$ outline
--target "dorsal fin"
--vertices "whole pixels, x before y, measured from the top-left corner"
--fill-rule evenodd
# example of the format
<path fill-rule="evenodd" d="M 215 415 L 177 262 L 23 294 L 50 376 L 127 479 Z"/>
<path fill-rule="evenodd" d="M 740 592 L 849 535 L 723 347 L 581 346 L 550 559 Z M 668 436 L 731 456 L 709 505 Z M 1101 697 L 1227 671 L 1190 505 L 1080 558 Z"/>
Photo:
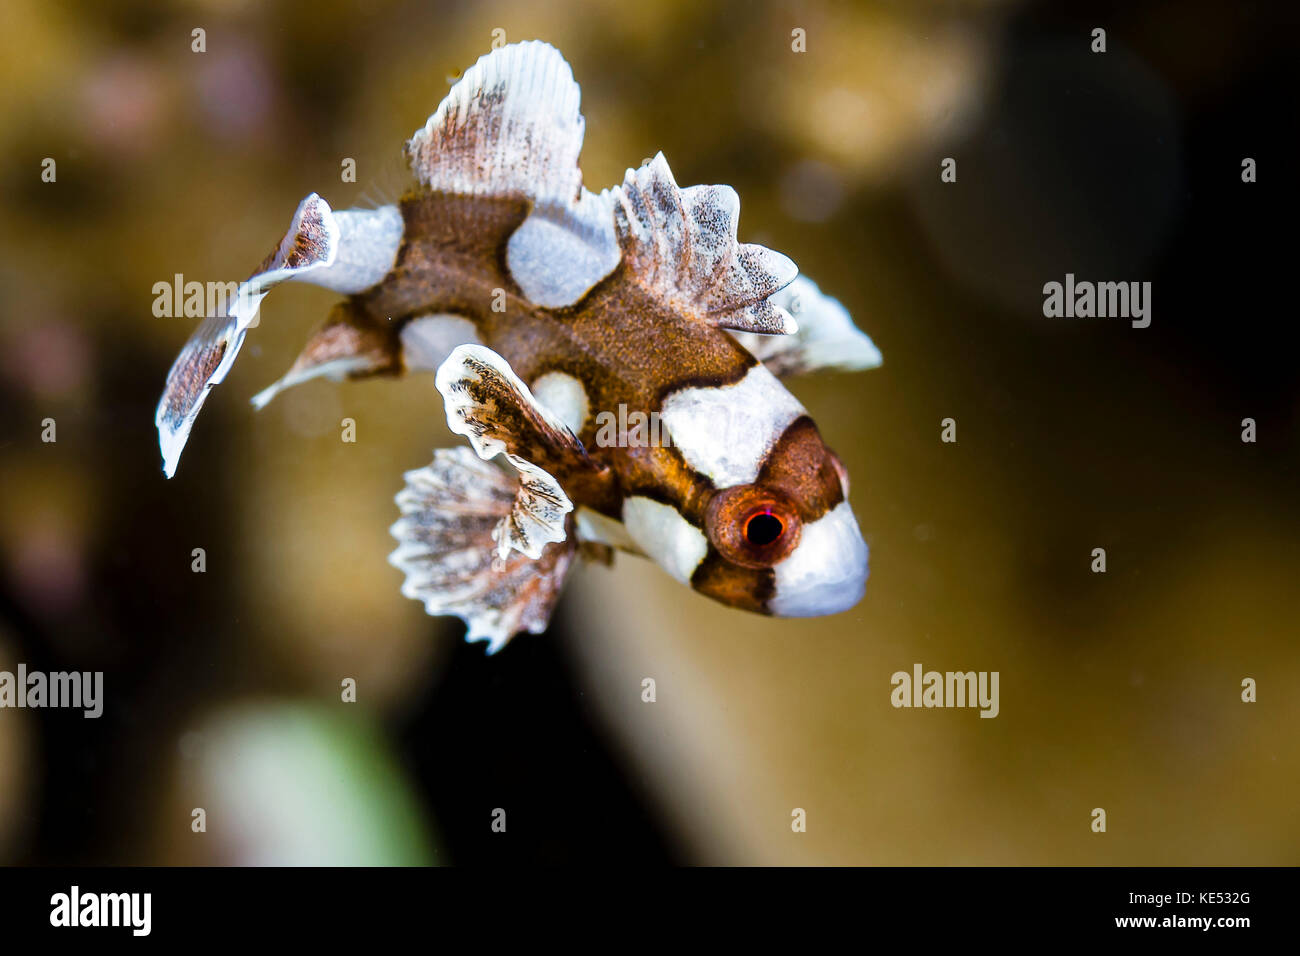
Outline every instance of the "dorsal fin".
<path fill-rule="evenodd" d="M 769 297 L 796 278 L 798 269 L 788 257 L 765 247 L 737 242 L 739 200 L 733 188 L 723 185 L 679 188 L 661 152 L 644 166 L 626 173 L 624 184 L 613 192 L 616 229 L 623 256 L 635 278 L 666 301 L 721 328 L 766 334 L 793 333 L 798 326 L 788 312 L 769 301 Z"/>
<path fill-rule="evenodd" d="M 580 91 L 569 66 L 558 50 L 543 42 L 534 41 L 501 47 L 480 58 L 460 79 L 425 124 L 406 145 L 415 177 L 429 189 L 464 195 L 524 195 L 539 204 L 565 205 L 577 201 L 582 182 L 578 162 L 585 125 L 580 112 Z"/>
<path fill-rule="evenodd" d="M 878 367 L 882 362 L 881 354 L 870 338 L 856 327 L 844 306 L 837 300 L 821 292 L 815 283 L 800 275 L 794 282 L 773 296 L 771 301 L 795 317 L 799 327 L 793 336 L 766 336 L 737 332 L 732 334 L 741 345 L 778 377 L 828 369 L 851 371 Z"/>
<path fill-rule="evenodd" d="M 580 111 L 580 90 L 564 57 L 545 42 L 534 41 L 501 47 L 480 58 L 462 77 L 406 147 L 416 177 L 428 189 L 461 195 L 528 198 L 534 209 L 508 241 L 507 260 L 512 276 L 530 301 L 550 309 L 573 305 L 625 259 L 635 280 L 671 304 L 721 328 L 767 334 L 791 333 L 797 328 L 794 318 L 767 298 L 796 278 L 797 268 L 786 256 L 761 246 L 737 242 L 739 199 L 729 186 L 678 187 L 661 153 L 639 170 L 628 170 L 622 186 L 596 195 L 583 187 L 578 163 L 585 127 Z"/>
<path fill-rule="evenodd" d="M 431 190 L 463 195 L 527 197 L 534 210 L 508 241 L 507 260 L 512 277 L 534 304 L 554 308 L 572 305 L 619 264 L 620 252 L 615 238 L 610 193 L 594 194 L 584 188 L 578 163 L 585 126 L 580 110 L 580 89 L 560 51 L 541 41 L 505 45 L 483 56 L 462 76 L 427 122 L 406 144 L 415 177 Z"/>

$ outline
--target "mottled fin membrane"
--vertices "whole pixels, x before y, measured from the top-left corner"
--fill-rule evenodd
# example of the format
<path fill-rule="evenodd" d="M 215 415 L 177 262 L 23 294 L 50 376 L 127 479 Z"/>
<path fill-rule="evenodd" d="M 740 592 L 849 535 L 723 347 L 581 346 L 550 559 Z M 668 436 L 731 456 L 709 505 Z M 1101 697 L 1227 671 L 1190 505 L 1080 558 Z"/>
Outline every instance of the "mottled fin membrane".
<path fill-rule="evenodd" d="M 287 280 L 307 281 L 342 292 L 357 292 L 379 283 L 391 268 L 401 241 L 403 227 L 400 211 L 393 207 L 371 210 L 332 211 L 324 199 L 314 193 L 302 200 L 282 241 L 250 278 L 242 283 L 223 314 L 206 317 L 182 349 L 170 371 L 155 417 L 166 476 L 172 477 L 195 420 L 211 388 L 225 379 L 241 347 L 247 331 L 255 322 L 261 302 L 272 287 Z"/>
<path fill-rule="evenodd" d="M 614 191 L 615 226 L 624 256 L 636 280 L 662 299 L 721 328 L 764 334 L 793 333 L 798 327 L 789 313 L 771 300 L 772 295 L 795 279 L 798 267 L 787 257 L 765 247 L 737 242 L 739 199 L 733 188 L 721 184 L 679 188 L 661 152 L 644 166 L 627 171 L 623 185 Z"/>
<path fill-rule="evenodd" d="M 390 529 L 399 544 L 388 561 L 406 575 L 401 594 L 422 602 L 430 615 L 456 615 L 467 623 L 467 641 L 488 641 L 487 653 L 494 653 L 519 632 L 539 633 L 546 628 L 577 547 L 576 537 L 547 545 L 535 559 L 518 552 L 501 557 L 496 536 L 516 506 L 522 489 L 519 481 L 489 462 L 481 461 L 470 448 L 436 450 L 431 466 L 405 473 L 406 487 L 395 497 L 402 516 Z"/>
<path fill-rule="evenodd" d="M 502 522 L 497 538 L 499 555 L 504 558 L 512 549 L 536 559 L 546 544 L 566 538 L 566 517 L 574 508 L 556 477 L 600 468 L 589 457 L 581 443 L 560 419 L 540 404 L 501 356 L 482 345 L 463 345 L 456 348 L 436 372 L 436 384 L 444 399 L 448 424 L 453 432 L 468 437 L 477 455 L 486 461 L 502 453 L 520 474 L 520 487 L 514 508 Z"/>
<path fill-rule="evenodd" d="M 614 234 L 612 200 L 608 191 L 597 196 L 583 188 L 578 163 L 585 125 L 580 110 L 580 91 L 569 66 L 558 50 L 540 41 L 506 45 L 480 58 L 461 78 L 426 123 L 407 143 L 408 156 L 417 179 L 430 190 L 466 195 L 527 197 L 534 210 L 508 241 L 507 261 L 512 277 L 532 303 L 553 309 L 573 304 L 617 266 L 621 254 Z"/>
<path fill-rule="evenodd" d="M 785 376 L 824 370 L 854 371 L 878 367 L 883 363 L 881 353 L 869 337 L 855 326 L 849 314 L 839 301 L 822 293 L 811 279 L 801 276 L 769 300 L 795 317 L 799 327 L 793 335 L 770 336 L 739 332 L 732 333 L 739 343 L 776 375 Z"/>

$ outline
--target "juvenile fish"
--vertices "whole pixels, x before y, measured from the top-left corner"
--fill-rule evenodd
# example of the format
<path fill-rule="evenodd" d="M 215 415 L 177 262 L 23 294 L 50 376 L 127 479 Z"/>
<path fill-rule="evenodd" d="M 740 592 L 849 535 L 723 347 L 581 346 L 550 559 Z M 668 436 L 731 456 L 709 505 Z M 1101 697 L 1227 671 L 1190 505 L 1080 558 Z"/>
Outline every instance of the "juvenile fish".
<path fill-rule="evenodd" d="M 315 193 L 302 200 L 285 238 L 241 289 L 226 314 L 207 318 L 184 348 L 169 375 L 156 415 L 165 472 L 170 478 L 208 391 L 225 377 L 267 291 L 281 281 L 306 281 L 346 294 L 283 378 L 252 399 L 260 409 L 281 390 L 320 375 L 338 379 L 433 371 L 451 430 L 468 438 L 469 447 L 437 450 L 431 465 L 406 473 L 390 562 L 405 574 L 402 594 L 423 602 L 429 614 L 460 616 L 468 625 L 467 637 L 497 650 L 516 633 L 544 631 L 576 554 L 609 558 L 615 548 L 649 557 L 682 583 L 730 606 L 785 617 L 844 611 L 862 598 L 868 553 L 851 510 L 845 470 L 779 376 L 825 368 L 860 369 L 880 365 L 880 353 L 835 300 L 825 296 L 781 253 L 737 241 L 739 198 L 728 186 L 677 186 L 662 153 L 598 195 L 583 187 L 578 162 L 584 131 L 577 84 L 559 51 L 538 41 L 497 48 L 468 70 L 406 148 L 418 185 L 395 206 L 335 211 Z M 615 414 L 663 426 L 649 433 L 602 441 L 597 422 Z"/>

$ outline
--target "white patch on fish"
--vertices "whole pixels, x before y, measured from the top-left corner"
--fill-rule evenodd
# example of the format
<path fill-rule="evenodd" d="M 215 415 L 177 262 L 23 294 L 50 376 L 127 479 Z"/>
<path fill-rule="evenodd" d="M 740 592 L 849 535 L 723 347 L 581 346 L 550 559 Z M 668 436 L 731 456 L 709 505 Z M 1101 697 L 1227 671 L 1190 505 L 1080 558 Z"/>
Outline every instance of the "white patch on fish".
<path fill-rule="evenodd" d="M 622 550 L 639 554 L 644 553 L 630 535 L 625 525 L 616 520 L 585 506 L 580 506 L 575 513 L 576 528 L 577 536 L 581 541 L 602 544 Z"/>
<path fill-rule="evenodd" d="M 400 334 L 404 364 L 410 370 L 436 371 L 456 347 L 467 344 L 482 345 L 474 322 L 457 315 L 444 313 L 421 316 L 410 321 L 402 329 Z"/>
<path fill-rule="evenodd" d="M 642 496 L 633 496 L 624 501 L 622 514 L 627 531 L 640 548 L 677 580 L 687 584 L 707 553 L 709 545 L 705 534 L 689 522 L 673 507 Z"/>
<path fill-rule="evenodd" d="M 768 602 L 769 611 L 776 615 L 790 617 L 819 616 L 846 610 L 856 604 L 863 596 L 867 574 L 868 551 L 848 502 L 844 501 L 816 521 L 804 525 L 799 543 L 787 558 L 774 566 L 775 592 Z"/>
<path fill-rule="evenodd" d="M 803 407 L 766 367 L 755 364 L 740 381 L 732 385 L 689 388 L 671 394 L 664 401 L 660 417 L 687 464 L 710 479 L 718 489 L 752 483 L 756 478 L 766 455 L 792 422 L 806 413 Z"/>
<path fill-rule="evenodd" d="M 585 387 L 577 378 L 562 372 L 556 371 L 545 373 L 534 380 L 530 387 L 534 397 L 557 417 L 576 435 L 581 432 L 589 416 L 590 405 Z"/>

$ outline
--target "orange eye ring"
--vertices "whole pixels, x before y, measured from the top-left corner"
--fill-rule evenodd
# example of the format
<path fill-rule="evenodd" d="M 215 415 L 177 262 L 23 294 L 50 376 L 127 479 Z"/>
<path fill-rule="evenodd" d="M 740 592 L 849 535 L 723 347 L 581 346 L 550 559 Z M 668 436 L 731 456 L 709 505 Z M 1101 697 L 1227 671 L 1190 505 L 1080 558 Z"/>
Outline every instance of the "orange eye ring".
<path fill-rule="evenodd" d="M 749 568 L 768 568 L 788 556 L 798 543 L 801 527 L 797 513 L 791 502 L 779 492 L 754 486 L 740 486 L 720 491 L 709 504 L 706 517 L 710 539 L 722 556 L 734 563 Z"/>

